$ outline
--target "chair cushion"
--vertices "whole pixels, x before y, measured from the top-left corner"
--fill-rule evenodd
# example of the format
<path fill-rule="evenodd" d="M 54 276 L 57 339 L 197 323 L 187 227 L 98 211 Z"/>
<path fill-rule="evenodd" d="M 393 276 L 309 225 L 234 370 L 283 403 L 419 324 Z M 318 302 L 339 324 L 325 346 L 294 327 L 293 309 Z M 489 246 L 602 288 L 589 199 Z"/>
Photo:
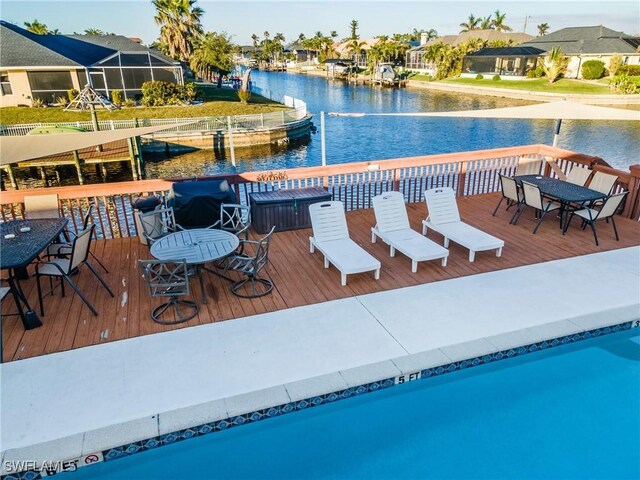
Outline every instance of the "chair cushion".
<path fill-rule="evenodd" d="M 68 272 L 70 260 L 65 258 L 56 258 L 56 259 L 46 262 L 38 264 L 38 272 L 40 275 L 57 276 L 61 276 Z M 55 265 L 59 266 L 63 273 L 58 269 Z"/>

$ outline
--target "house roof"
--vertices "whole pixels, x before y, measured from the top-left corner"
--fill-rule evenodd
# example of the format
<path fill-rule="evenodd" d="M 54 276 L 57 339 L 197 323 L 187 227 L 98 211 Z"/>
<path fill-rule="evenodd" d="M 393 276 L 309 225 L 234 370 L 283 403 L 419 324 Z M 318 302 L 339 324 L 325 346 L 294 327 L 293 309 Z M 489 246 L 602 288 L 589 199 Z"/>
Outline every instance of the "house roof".
<path fill-rule="evenodd" d="M 485 48 L 470 54 L 466 55 L 466 57 L 485 57 L 489 56 L 504 57 L 509 57 L 538 56 L 544 54 L 546 51 L 533 47 L 517 46 L 519 47 L 490 48 Z"/>
<path fill-rule="evenodd" d="M 368 51 L 380 41 L 377 37 L 373 39 L 358 39 L 358 42 L 362 44 L 361 50 Z M 348 52 L 350 49 L 350 44 L 352 40 L 347 41 L 343 42 L 336 45 L 334 50 L 339 54 Z"/>
<path fill-rule="evenodd" d="M 411 49 L 408 51 L 421 51 L 433 45 L 440 43 L 456 46 L 473 39 L 478 39 L 485 40 L 489 42 L 494 41 L 512 41 L 518 44 L 531 40 L 533 36 L 520 32 L 501 32 L 491 29 L 476 29 L 463 32 L 458 35 L 445 35 L 437 38 L 417 47 Z"/>
<path fill-rule="evenodd" d="M 547 51 L 555 47 L 561 48 L 562 52 L 569 55 L 588 54 L 636 53 L 640 42 L 640 38 L 636 37 L 601 26 L 589 26 L 587 27 L 568 27 L 538 38 L 526 42 L 523 46 L 531 46 Z"/>
<path fill-rule="evenodd" d="M 4 21 L 0 21 L 0 67 L 4 68 L 19 67 L 66 67 L 77 68 L 90 66 L 118 52 L 148 52 L 149 49 L 123 36 L 115 35 L 94 36 L 90 35 L 38 35 Z M 169 63 L 177 62 L 153 50 L 153 55 Z"/>

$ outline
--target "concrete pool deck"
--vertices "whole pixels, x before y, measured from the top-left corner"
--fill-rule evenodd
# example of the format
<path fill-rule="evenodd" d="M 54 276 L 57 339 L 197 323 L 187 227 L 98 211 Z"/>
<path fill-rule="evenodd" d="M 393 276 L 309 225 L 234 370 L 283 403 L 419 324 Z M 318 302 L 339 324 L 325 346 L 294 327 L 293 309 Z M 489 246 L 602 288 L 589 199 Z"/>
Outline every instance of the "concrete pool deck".
<path fill-rule="evenodd" d="M 66 460 L 225 418 L 485 354 L 592 329 L 640 319 L 640 247 L 631 247 L 354 297 L 125 340 L 1 364 L 1 432 L 2 468 L 9 462 Z"/>

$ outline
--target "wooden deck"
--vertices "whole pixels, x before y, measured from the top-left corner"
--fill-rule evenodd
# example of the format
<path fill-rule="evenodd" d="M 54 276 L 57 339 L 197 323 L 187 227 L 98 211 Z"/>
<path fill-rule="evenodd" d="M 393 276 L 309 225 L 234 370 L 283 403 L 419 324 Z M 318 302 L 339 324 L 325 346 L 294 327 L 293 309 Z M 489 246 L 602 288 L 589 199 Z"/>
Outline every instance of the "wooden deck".
<path fill-rule="evenodd" d="M 136 260 L 150 258 L 147 247 L 139 243 L 137 237 L 94 242 L 93 251 L 111 271 L 103 276 L 116 295 L 112 299 L 85 267 L 77 278 L 80 287 L 100 313 L 94 318 L 77 295 L 69 293 L 63 299 L 58 289 L 53 296 L 45 296 L 45 314 L 41 328 L 25 332 L 18 317 L 10 316 L 2 318 L 4 361 L 16 360 L 128 338 L 326 301 L 547 261 L 631 246 L 640 244 L 640 226 L 638 222 L 619 217 L 617 223 L 621 239 L 616 242 L 610 225 L 603 222 L 597 224 L 600 246 L 595 245 L 591 231 L 578 229 L 579 223 L 576 219 L 565 237 L 561 236 L 556 219 L 546 218 L 536 235 L 531 234 L 533 223 L 533 212 L 525 211 L 517 227 L 507 224 L 512 211 L 506 212 L 503 207 L 494 218 L 491 214 L 499 198 L 499 193 L 458 198 L 462 219 L 506 241 L 502 258 L 496 258 L 493 252 L 479 252 L 474 263 L 468 263 L 468 252 L 455 244 L 451 245 L 448 266 L 443 268 L 438 261 L 420 263 L 416 274 L 411 274 L 411 261 L 400 254 L 390 259 L 387 246 L 379 240 L 375 245 L 370 243 L 370 228 L 374 223 L 373 210 L 363 210 L 347 213 L 351 237 L 382 262 L 381 280 L 375 281 L 372 273 L 349 275 L 347 287 L 340 287 L 340 273 L 332 267 L 325 271 L 321 253 L 309 254 L 308 246 L 309 229 L 277 233 L 272 242 L 267 273 L 276 285 L 271 295 L 256 299 L 241 299 L 231 294 L 229 282 L 203 271 L 209 302 L 205 305 L 200 304 L 199 315 L 187 323 L 175 326 L 161 326 L 150 320 L 150 310 L 161 300 L 150 300 Z M 418 231 L 426 214 L 425 204 L 417 203 L 408 206 L 412 227 Z M 34 279 L 21 282 L 32 306 L 38 305 Z M 11 299 L 3 301 L 3 314 L 16 310 Z M 200 301 L 199 284 L 194 280 L 192 286 L 194 299 Z M 441 237 L 431 231 L 428 237 L 441 243 Z"/>

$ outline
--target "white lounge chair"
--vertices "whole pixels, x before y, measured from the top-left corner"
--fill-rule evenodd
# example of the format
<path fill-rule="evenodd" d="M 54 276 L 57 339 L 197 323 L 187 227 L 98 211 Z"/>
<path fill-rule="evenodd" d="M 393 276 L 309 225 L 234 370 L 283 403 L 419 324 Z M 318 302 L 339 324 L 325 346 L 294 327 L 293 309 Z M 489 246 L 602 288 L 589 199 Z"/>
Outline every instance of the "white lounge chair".
<path fill-rule="evenodd" d="M 461 221 L 454 192 L 449 186 L 427 190 L 424 193 L 429 215 L 423 222 L 423 235 L 427 234 L 428 227 L 444 236 L 444 247 L 448 247 L 450 240 L 461 245 L 469 250 L 469 261 L 474 262 L 476 251 L 496 250 L 496 256 L 501 257 L 504 241 L 480 230 Z"/>
<path fill-rule="evenodd" d="M 428 239 L 415 230 L 411 229 L 402 192 L 387 192 L 372 198 L 376 224 L 372 229 L 372 243 L 376 242 L 377 237 L 381 238 L 384 242 L 390 246 L 390 256 L 394 258 L 396 249 L 412 260 L 412 272 L 416 273 L 418 261 L 441 259 L 443 267 L 446 266 L 449 253 L 447 249 Z"/>
<path fill-rule="evenodd" d="M 376 281 L 380 275 L 381 263 L 352 240 L 349 236 L 343 204 L 339 201 L 318 202 L 309 206 L 310 217 L 313 231 L 313 236 L 309 238 L 310 242 L 310 252 L 314 253 L 316 247 L 324 256 L 324 267 L 328 268 L 331 262 L 341 273 L 341 284 L 345 287 L 347 280 L 347 275 L 351 274 L 374 271 Z"/>

